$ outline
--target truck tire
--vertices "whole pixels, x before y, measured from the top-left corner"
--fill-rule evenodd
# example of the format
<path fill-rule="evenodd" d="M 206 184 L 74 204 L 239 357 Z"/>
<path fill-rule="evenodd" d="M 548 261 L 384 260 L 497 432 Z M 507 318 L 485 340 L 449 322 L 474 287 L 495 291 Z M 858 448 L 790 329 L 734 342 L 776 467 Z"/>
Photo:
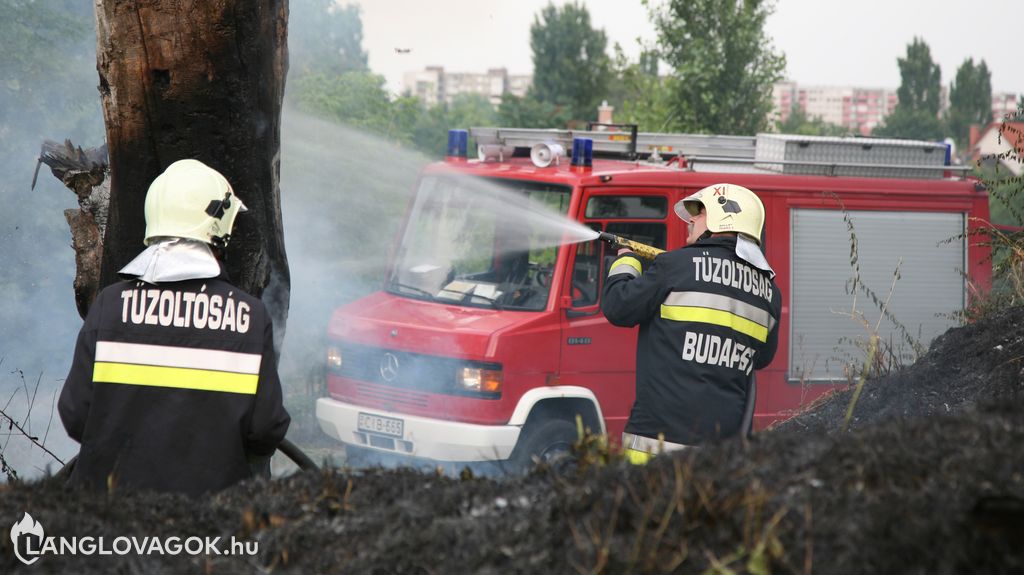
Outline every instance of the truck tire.
<path fill-rule="evenodd" d="M 518 471 L 525 471 L 535 466 L 535 461 L 555 467 L 560 467 L 570 462 L 571 458 L 571 448 L 578 438 L 578 434 L 575 425 L 567 420 L 557 419 L 549 419 L 528 426 L 520 437 L 510 459 L 513 468 Z"/>

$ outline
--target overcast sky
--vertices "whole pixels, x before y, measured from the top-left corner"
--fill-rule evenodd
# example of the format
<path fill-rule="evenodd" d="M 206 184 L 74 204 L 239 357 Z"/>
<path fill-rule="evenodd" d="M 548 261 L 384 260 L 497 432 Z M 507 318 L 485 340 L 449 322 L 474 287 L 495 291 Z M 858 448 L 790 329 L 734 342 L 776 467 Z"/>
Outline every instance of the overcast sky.
<path fill-rule="evenodd" d="M 769 17 L 767 29 L 777 48 L 787 55 L 787 77 L 805 85 L 846 85 L 897 88 L 900 82 L 897 61 L 916 34 L 930 46 L 933 59 L 941 65 L 943 85 L 948 85 L 965 58 L 984 59 L 991 71 L 994 92 L 1024 92 L 1024 75 L 1021 53 L 1014 43 L 1013 21 L 1020 21 L 1021 0 L 777 0 L 775 13 Z M 505 67 L 512 73 L 532 73 L 529 28 L 535 15 L 549 0 L 340 0 L 363 7 L 364 44 L 372 71 L 385 75 L 391 90 L 400 92 L 403 72 L 439 64 L 454 72 L 482 72 L 489 68 Z M 637 39 L 655 40 L 654 29 L 640 0 L 585 0 L 594 26 L 606 30 L 611 45 L 618 41 L 630 56 L 638 53 Z M 396 54 L 396 48 L 411 51 Z"/>

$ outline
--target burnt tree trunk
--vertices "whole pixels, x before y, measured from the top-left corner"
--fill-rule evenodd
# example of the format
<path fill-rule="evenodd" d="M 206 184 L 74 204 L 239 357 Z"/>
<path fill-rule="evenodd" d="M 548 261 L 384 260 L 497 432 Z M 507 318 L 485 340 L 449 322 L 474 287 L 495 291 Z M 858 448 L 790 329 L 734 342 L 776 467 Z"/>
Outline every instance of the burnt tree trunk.
<path fill-rule="evenodd" d="M 73 284 L 76 303 L 80 316 L 84 319 L 100 288 L 100 272 L 103 250 L 102 239 L 105 228 L 109 201 L 109 181 L 107 177 L 107 146 L 85 150 L 66 140 L 63 144 L 47 140 L 43 144 L 32 181 L 32 189 L 34 190 L 41 165 L 47 165 L 55 177 L 76 194 L 80 208 L 67 210 L 63 213 L 72 233 L 72 244 L 76 257 L 76 273 Z"/>
<path fill-rule="evenodd" d="M 280 118 L 287 64 L 287 32 L 288 0 L 95 0 L 98 34 L 97 61 L 110 164 L 110 203 L 101 270 L 102 287 L 117 281 L 117 272 L 143 249 L 145 195 L 152 180 L 174 161 L 194 157 L 223 173 L 250 211 L 239 216 L 227 252 L 227 268 L 235 285 L 264 300 L 274 320 L 276 345 L 284 335 L 291 280 L 284 246 L 279 185 Z"/>

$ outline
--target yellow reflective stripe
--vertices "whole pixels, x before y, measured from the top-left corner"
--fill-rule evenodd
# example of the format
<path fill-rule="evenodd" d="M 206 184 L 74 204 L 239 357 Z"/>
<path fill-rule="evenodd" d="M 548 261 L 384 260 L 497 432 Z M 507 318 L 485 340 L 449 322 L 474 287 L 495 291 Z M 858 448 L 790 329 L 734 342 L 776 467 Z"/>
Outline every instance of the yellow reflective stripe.
<path fill-rule="evenodd" d="M 729 312 L 699 307 L 677 306 L 663 305 L 661 307 L 661 317 L 668 320 L 697 322 L 723 326 L 744 334 L 762 342 L 767 342 L 768 328 L 750 320 Z"/>
<path fill-rule="evenodd" d="M 652 457 L 652 454 L 646 452 L 627 448 L 624 452 L 625 457 L 628 462 L 635 465 L 644 465 L 648 463 Z"/>
<path fill-rule="evenodd" d="M 94 366 L 93 381 L 97 382 L 198 390 L 247 394 L 256 394 L 258 375 L 196 369 L 104 362 L 96 362 Z"/>
<path fill-rule="evenodd" d="M 615 270 L 620 266 L 627 266 L 635 270 L 637 275 L 642 274 L 642 266 L 640 262 L 637 258 L 630 256 L 624 256 L 614 261 L 610 269 L 609 276 L 620 272 Z"/>

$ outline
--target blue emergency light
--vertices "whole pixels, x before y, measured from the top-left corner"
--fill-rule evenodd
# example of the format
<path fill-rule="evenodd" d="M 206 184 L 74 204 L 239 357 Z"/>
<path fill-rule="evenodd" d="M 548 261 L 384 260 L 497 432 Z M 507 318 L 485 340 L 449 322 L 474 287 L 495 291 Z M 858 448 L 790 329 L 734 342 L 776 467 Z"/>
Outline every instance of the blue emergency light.
<path fill-rule="evenodd" d="M 585 167 L 591 167 L 593 155 L 593 140 L 588 138 L 573 138 L 572 155 L 571 162 L 572 166 Z"/>
<path fill-rule="evenodd" d="M 463 158 L 467 158 L 468 140 L 468 130 L 453 129 L 448 131 L 448 140 L 446 156 Z"/>

